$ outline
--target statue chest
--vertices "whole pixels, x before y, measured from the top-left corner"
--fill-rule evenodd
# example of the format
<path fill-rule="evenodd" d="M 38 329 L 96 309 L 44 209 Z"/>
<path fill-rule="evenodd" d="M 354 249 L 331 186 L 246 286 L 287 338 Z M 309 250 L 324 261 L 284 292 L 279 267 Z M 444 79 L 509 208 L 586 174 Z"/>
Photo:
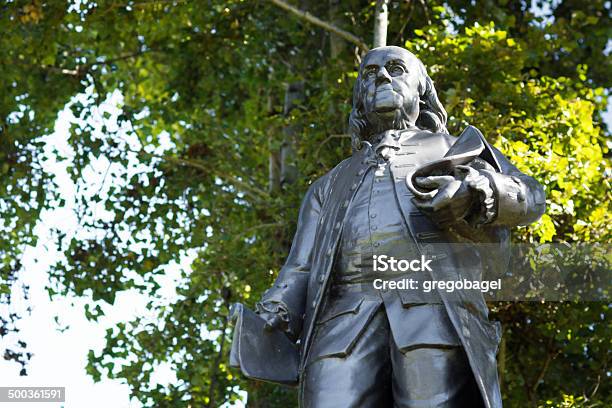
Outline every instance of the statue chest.
<path fill-rule="evenodd" d="M 317 228 L 315 248 L 312 253 L 312 267 L 309 279 L 305 318 L 306 326 L 309 326 L 319 309 L 330 279 L 331 270 L 335 260 L 343 230 L 352 221 L 347 219 L 351 206 L 367 175 L 376 165 L 376 157 L 371 147 L 366 146 L 352 156 L 343 167 L 339 168 L 330 181 Z M 407 186 L 405 180 L 407 175 L 418 166 L 443 157 L 449 147 L 448 142 L 441 135 L 429 134 L 431 137 L 415 137 L 400 141 L 401 149 L 389 159 L 388 174 L 392 188 L 389 197 L 395 200 L 401 220 L 401 228 L 405 237 L 421 252 L 427 249 L 428 243 L 445 241 L 444 233 L 411 204 L 412 195 Z M 306 343 L 311 327 L 305 327 Z"/>

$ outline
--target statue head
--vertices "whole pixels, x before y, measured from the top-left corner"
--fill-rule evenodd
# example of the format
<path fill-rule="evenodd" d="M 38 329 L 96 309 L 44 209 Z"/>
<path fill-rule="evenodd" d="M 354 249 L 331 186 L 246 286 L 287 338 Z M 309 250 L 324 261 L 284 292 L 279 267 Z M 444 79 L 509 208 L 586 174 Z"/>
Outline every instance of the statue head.
<path fill-rule="evenodd" d="M 365 56 L 360 67 L 353 94 L 353 106 L 349 120 L 349 125 L 352 135 L 354 148 L 360 149 L 361 141 L 387 130 L 394 129 L 400 130 L 415 126 L 422 129 L 440 133 L 447 133 L 446 124 L 447 115 L 437 96 L 433 83 L 423 64 L 415 55 L 403 48 L 394 46 L 373 48 Z"/>

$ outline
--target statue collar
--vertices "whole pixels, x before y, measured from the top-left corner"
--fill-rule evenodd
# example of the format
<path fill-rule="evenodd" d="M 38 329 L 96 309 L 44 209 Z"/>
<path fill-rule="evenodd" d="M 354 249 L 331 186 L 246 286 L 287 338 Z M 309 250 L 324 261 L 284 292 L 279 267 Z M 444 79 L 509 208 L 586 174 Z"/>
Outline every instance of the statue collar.
<path fill-rule="evenodd" d="M 412 126 L 411 128 L 399 130 L 389 130 L 381 133 L 372 140 L 373 151 L 377 153 L 387 160 L 393 153 L 401 150 L 401 143 L 415 135 L 420 129 Z"/>
<path fill-rule="evenodd" d="M 398 142 L 403 141 L 411 137 L 416 133 L 422 130 L 415 126 L 410 127 L 405 129 L 400 129 L 398 130 L 394 129 L 385 131 L 373 136 L 369 141 L 372 146 L 376 147 L 382 144 L 386 144 L 390 146 L 394 145 Z"/>

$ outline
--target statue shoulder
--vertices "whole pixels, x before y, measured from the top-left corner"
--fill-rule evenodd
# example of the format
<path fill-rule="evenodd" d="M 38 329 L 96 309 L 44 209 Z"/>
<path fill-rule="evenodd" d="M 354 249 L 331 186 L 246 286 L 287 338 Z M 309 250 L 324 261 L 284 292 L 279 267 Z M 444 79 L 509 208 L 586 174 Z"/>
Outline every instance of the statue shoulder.
<path fill-rule="evenodd" d="M 458 138 L 454 136 L 447 133 L 432 132 L 428 130 L 422 129 L 415 134 L 411 137 L 416 140 L 426 140 L 430 143 L 434 143 L 437 145 L 442 144 L 449 148 L 455 143 Z"/>
<path fill-rule="evenodd" d="M 320 183 L 322 187 L 326 189 L 326 190 L 330 188 L 332 182 L 348 167 L 349 163 L 353 156 L 349 156 L 343 160 L 316 181 Z"/>
<path fill-rule="evenodd" d="M 322 202 L 324 201 L 324 198 L 328 196 L 332 185 L 334 181 L 342 172 L 348 165 L 351 158 L 350 156 L 339 163 L 333 168 L 323 175 L 311 183 L 308 193 L 313 195 Z"/>

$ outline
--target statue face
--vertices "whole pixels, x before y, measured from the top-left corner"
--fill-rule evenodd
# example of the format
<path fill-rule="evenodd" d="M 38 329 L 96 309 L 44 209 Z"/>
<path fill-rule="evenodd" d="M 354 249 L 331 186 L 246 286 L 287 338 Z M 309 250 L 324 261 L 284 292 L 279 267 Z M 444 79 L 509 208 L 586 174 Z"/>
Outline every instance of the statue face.
<path fill-rule="evenodd" d="M 416 57 L 403 48 L 390 46 L 392 47 L 380 47 L 372 50 L 365 56 L 360 73 L 364 111 L 367 119 L 373 127 L 381 131 L 398 127 L 402 120 L 407 120 L 410 124 L 414 124 L 419 114 L 419 81 L 421 74 Z"/>

